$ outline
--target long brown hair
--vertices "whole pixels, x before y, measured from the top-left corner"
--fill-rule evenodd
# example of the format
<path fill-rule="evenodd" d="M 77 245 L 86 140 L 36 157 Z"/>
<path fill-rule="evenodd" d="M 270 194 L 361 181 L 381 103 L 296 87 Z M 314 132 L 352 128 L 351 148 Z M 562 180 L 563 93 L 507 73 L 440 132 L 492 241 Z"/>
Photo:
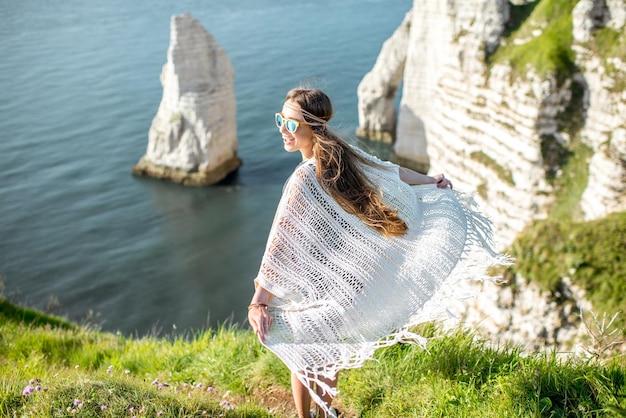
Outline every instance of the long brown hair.
<path fill-rule="evenodd" d="M 383 203 L 380 194 L 371 182 L 365 175 L 359 165 L 376 165 L 371 161 L 366 159 L 356 152 L 343 140 L 331 131 L 326 124 L 333 116 L 333 107 L 330 99 L 325 93 L 316 89 L 296 88 L 289 91 L 286 96 L 285 102 L 292 101 L 298 104 L 301 108 L 304 119 L 312 130 L 314 138 L 313 151 L 316 164 L 316 177 L 324 189 L 329 192 L 341 207 L 349 213 L 356 215 L 367 225 L 372 227 L 386 236 L 400 236 L 406 234 L 407 224 L 397 216 L 397 210 L 393 210 Z"/>

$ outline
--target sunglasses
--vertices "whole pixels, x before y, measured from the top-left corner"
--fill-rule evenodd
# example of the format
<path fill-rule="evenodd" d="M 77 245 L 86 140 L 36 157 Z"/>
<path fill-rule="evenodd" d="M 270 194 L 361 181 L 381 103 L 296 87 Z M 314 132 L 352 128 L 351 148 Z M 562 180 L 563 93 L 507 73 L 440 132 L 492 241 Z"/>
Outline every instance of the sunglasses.
<path fill-rule="evenodd" d="M 306 125 L 307 122 L 294 120 L 295 119 L 286 118 L 280 113 L 275 113 L 275 121 L 276 125 L 280 130 L 284 124 L 286 129 L 289 133 L 295 133 L 299 126 L 302 124 Z"/>

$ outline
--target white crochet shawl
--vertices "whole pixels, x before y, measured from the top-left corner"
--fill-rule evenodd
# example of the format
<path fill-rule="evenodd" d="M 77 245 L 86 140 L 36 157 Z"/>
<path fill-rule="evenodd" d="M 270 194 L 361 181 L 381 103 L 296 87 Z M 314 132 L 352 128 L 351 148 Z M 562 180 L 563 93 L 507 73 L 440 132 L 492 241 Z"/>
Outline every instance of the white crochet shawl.
<path fill-rule="evenodd" d="M 398 209 L 399 215 L 408 225 L 408 231 L 404 236 L 387 238 L 341 208 L 316 180 L 314 158 L 301 164 L 286 182 L 269 237 L 256 283 L 272 293 L 269 310 L 275 321 L 265 339 L 265 346 L 277 355 L 306 386 L 315 383 L 324 390 L 331 389 L 318 378 L 334 376 L 338 370 L 358 367 L 372 357 L 377 348 L 408 340 L 423 343 L 420 337 L 407 331 L 410 326 L 437 318 L 455 282 L 468 278 L 484 278 L 487 266 L 494 264 L 507 264 L 509 260 L 492 249 L 490 222 L 474 210 L 467 196 L 448 189 L 438 189 L 434 185 L 410 186 L 399 179 L 398 166 L 363 153 L 367 158 L 378 162 L 380 167 L 363 166 L 366 174 L 379 189 L 387 206 Z M 327 410 L 320 398 L 312 392 L 313 399 Z"/>

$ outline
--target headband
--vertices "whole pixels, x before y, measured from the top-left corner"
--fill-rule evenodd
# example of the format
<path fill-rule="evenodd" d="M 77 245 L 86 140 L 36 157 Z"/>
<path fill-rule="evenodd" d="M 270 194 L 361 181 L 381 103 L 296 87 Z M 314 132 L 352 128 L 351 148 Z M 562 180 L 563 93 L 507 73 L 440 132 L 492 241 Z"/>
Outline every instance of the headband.
<path fill-rule="evenodd" d="M 308 121 L 309 120 L 304 121 L 311 126 L 325 126 L 328 121 L 325 120 L 307 111 L 299 106 L 294 106 L 288 103 L 285 103 L 284 106 L 286 107 L 300 112 L 309 119 L 313 121 L 313 123 Z"/>

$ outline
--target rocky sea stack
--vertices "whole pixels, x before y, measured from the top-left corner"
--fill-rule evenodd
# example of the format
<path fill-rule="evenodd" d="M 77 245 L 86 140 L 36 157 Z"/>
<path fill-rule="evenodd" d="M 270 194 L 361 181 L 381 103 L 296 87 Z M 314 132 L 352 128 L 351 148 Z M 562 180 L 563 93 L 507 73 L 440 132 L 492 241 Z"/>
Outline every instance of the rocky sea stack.
<path fill-rule="evenodd" d="M 163 93 L 161 103 L 151 125 L 146 153 L 132 170 L 133 174 L 153 177 L 191 186 L 205 186 L 217 183 L 239 167 L 241 162 L 237 155 L 236 104 L 234 90 L 234 70 L 227 54 L 197 20 L 188 14 L 171 17 L 170 43 L 166 61 L 161 74 Z"/>

